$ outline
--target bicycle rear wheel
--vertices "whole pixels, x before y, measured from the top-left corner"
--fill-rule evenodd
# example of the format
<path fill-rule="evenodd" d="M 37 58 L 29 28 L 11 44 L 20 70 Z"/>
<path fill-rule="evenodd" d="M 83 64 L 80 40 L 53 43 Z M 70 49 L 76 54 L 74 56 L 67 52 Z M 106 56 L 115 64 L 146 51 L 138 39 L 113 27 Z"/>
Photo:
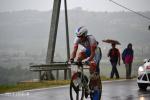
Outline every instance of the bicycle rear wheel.
<path fill-rule="evenodd" d="M 73 81 L 73 79 L 71 79 L 70 86 L 70 100 L 83 100 L 84 98 L 85 89 L 81 86 L 79 84 L 77 87 Z M 76 74 L 78 74 L 77 72 Z"/>
<path fill-rule="evenodd" d="M 94 74 L 91 78 L 89 84 L 89 88 L 94 91 L 91 93 L 90 92 L 90 96 L 91 100 L 101 100 L 102 91 L 102 87 L 101 78 L 99 74 Z"/>

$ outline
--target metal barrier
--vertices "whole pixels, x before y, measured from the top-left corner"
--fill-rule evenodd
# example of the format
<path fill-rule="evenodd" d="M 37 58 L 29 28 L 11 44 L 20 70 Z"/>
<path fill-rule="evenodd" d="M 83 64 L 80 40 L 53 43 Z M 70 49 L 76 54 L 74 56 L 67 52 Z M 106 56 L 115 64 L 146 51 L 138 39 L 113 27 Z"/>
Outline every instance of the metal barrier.
<path fill-rule="evenodd" d="M 67 63 L 50 63 L 52 64 L 47 64 L 35 65 L 31 65 L 30 67 L 30 71 L 40 72 L 39 73 L 39 79 L 42 80 L 48 80 L 49 78 L 47 77 L 52 77 L 50 74 L 50 76 L 47 74 L 53 70 L 54 70 L 58 71 L 56 73 L 56 78 L 58 81 L 59 75 L 59 70 L 64 70 L 64 78 L 66 81 L 67 77 L 67 73 L 68 73 L 70 77 L 71 72 L 69 67 L 68 69 L 68 65 Z M 68 70 L 69 72 L 66 71 Z M 43 75 L 42 73 L 43 71 Z"/>
<path fill-rule="evenodd" d="M 67 78 L 67 74 L 68 75 L 70 80 L 71 76 L 71 68 L 69 66 L 71 65 L 64 62 L 53 62 L 55 63 L 47 64 L 35 65 L 31 65 L 30 67 L 30 71 L 39 72 L 39 79 L 42 80 L 48 80 L 49 78 L 48 79 L 49 75 L 46 73 L 50 72 L 50 73 L 54 70 L 56 70 L 56 80 L 60 79 L 59 78 L 59 70 L 64 70 L 64 80 L 68 79 Z M 84 67 L 84 69 L 88 69 L 88 67 Z M 43 71 L 43 75 L 42 73 Z"/>

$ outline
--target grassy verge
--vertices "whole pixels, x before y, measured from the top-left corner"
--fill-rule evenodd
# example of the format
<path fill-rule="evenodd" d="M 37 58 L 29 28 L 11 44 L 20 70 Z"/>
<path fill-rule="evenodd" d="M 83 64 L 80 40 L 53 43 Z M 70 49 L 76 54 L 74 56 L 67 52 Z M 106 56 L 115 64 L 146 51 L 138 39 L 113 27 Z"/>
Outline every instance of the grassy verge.
<path fill-rule="evenodd" d="M 60 80 L 56 81 L 49 81 L 35 82 L 26 82 L 20 83 L 13 85 L 0 85 L 0 93 L 13 92 L 24 90 L 34 89 L 41 88 L 52 87 L 56 86 L 60 86 L 69 84 L 70 81 L 68 80 Z"/>
<path fill-rule="evenodd" d="M 27 90 L 40 88 L 53 87 L 58 86 L 67 85 L 71 82 L 68 80 L 57 80 L 53 81 L 48 81 L 34 82 L 24 82 L 13 85 L 0 85 L 0 93 L 13 92 L 24 90 Z M 115 79 L 111 79 L 104 76 L 101 76 L 101 80 L 103 81 L 110 80 L 117 80 Z"/>

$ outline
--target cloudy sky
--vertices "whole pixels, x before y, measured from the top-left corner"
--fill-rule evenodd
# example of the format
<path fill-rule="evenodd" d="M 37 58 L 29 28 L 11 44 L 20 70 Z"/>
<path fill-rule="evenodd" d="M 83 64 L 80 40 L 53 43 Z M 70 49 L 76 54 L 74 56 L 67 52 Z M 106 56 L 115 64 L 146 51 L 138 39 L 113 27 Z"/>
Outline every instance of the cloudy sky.
<path fill-rule="evenodd" d="M 0 0 L 0 12 L 9 11 L 19 10 L 30 9 L 34 10 L 47 11 L 51 9 L 52 9 L 53 1 L 54 0 Z M 90 11 L 124 11 L 122 10 L 126 11 L 126 10 L 116 5 L 108 0 L 67 0 L 69 10 L 70 9 L 72 9 L 76 7 L 82 7 L 82 9 Z M 150 0 L 114 0 L 114 1 L 131 9 L 137 11 L 150 11 Z M 65 0 L 62 0 L 62 4 L 63 2 Z M 62 10 L 63 8 L 63 3 L 62 5 Z"/>

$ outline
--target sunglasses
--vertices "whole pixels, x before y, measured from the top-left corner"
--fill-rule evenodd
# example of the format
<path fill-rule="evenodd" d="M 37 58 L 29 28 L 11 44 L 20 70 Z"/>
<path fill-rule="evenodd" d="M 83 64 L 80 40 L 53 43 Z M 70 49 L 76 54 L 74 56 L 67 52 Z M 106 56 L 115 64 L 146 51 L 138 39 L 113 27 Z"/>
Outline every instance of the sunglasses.
<path fill-rule="evenodd" d="M 82 36 L 77 36 L 78 38 L 82 38 L 86 36 L 84 35 L 80 35 Z"/>
<path fill-rule="evenodd" d="M 85 36 L 78 36 L 78 38 L 83 38 Z"/>

